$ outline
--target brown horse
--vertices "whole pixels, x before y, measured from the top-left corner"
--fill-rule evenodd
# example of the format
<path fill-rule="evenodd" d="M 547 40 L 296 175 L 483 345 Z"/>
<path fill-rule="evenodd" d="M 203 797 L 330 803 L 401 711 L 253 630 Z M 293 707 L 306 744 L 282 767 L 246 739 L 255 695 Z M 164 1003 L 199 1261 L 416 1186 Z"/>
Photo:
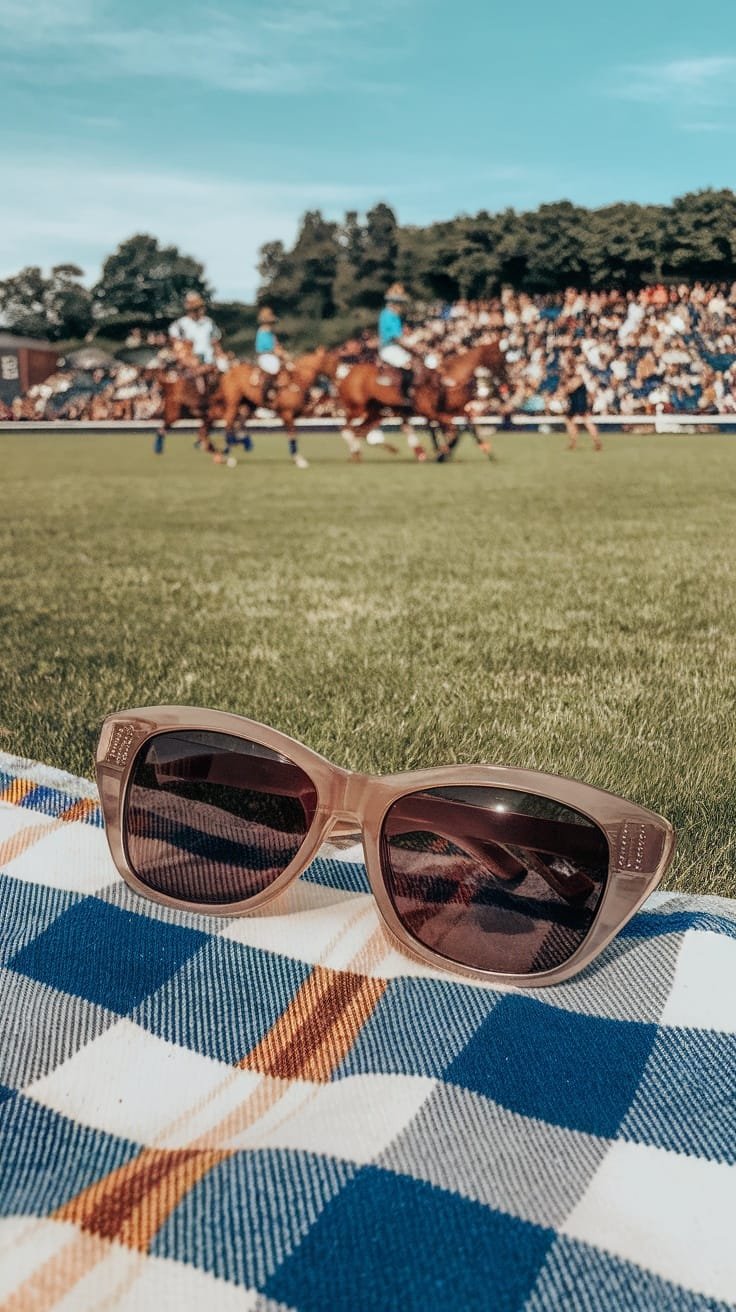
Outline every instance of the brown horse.
<path fill-rule="evenodd" d="M 357 363 L 337 382 L 338 406 L 344 413 L 346 425 L 342 432 L 353 459 L 359 460 L 361 455 L 360 439 L 379 427 L 381 415 L 386 411 L 400 417 L 411 449 L 420 460 L 426 458 L 426 453 L 409 422 L 412 413 L 425 419 L 429 424 L 439 459 L 445 459 L 460 439 L 454 422 L 457 417 L 466 418 L 466 407 L 473 396 L 476 370 L 485 368 L 500 382 L 506 382 L 505 361 L 496 342 L 488 342 L 447 358 L 436 371 L 421 367 L 416 372 L 410 400 L 402 391 L 400 372 L 380 363 Z M 473 425 L 472 430 L 480 445 L 489 450 L 480 440 Z M 439 442 L 436 435 L 438 430 L 442 436 Z"/>
<path fill-rule="evenodd" d="M 504 355 L 496 341 L 480 342 L 467 350 L 445 357 L 441 367 L 444 410 L 447 415 L 469 417 L 468 407 L 474 398 L 476 388 L 476 376 L 480 370 L 486 372 L 497 390 L 508 386 L 508 375 Z M 486 454 L 491 455 L 490 444 L 481 439 L 474 421 L 470 420 L 468 426 L 480 449 Z M 449 453 L 455 448 L 463 431 L 454 426 L 448 442 Z M 506 402 L 501 408 L 506 409 Z"/>
<path fill-rule="evenodd" d="M 236 438 L 235 428 L 239 413 L 243 410 L 248 418 L 259 408 L 267 408 L 275 412 L 280 419 L 288 436 L 290 453 L 298 467 L 304 468 L 308 464 L 298 452 L 295 419 L 309 410 L 311 402 L 311 390 L 320 374 L 330 377 L 334 374 L 338 359 L 337 354 L 321 346 L 312 352 L 297 358 L 273 379 L 256 365 L 247 363 L 236 365 L 223 375 L 220 386 L 220 393 L 224 402 L 223 416 L 228 447 L 242 439 L 247 450 L 251 447 L 247 434 L 241 439 Z"/>
<path fill-rule="evenodd" d="M 221 373 L 214 366 L 198 370 L 188 369 L 180 373 L 165 372 L 158 375 L 158 380 L 163 396 L 163 415 L 154 443 L 154 453 L 163 455 L 165 439 L 174 424 L 186 413 L 199 420 L 198 444 L 212 455 L 217 463 L 224 463 L 226 454 L 216 449 L 209 436 L 212 423 L 222 416 L 224 405 L 220 390 Z"/>

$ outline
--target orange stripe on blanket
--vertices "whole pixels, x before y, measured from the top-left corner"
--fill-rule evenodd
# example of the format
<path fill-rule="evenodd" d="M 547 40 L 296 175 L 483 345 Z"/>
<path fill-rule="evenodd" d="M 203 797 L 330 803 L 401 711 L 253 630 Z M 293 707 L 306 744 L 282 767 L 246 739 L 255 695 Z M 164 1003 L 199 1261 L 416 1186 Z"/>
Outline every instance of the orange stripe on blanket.
<path fill-rule="evenodd" d="M 34 823 L 18 831 L 0 844 L 0 866 L 9 863 L 24 853 L 37 842 L 54 832 L 64 825 L 75 821 L 82 820 L 98 805 L 93 799 L 76 799 L 57 817 L 46 823 Z"/>
<path fill-rule="evenodd" d="M 18 831 L 0 844 L 0 866 L 7 864 L 21 855 L 37 842 L 52 833 L 60 827 L 61 823 L 58 819 L 45 824 L 36 823 Z"/>
<path fill-rule="evenodd" d="M 319 1082 L 327 1082 L 355 1042 L 360 1031 L 372 1014 L 386 987 L 386 980 L 365 977 L 348 972 L 330 970 L 318 965 L 299 989 L 290 1004 L 255 1048 L 240 1061 L 240 1067 L 284 1080 L 301 1078 Z"/>
<path fill-rule="evenodd" d="M 35 1269 L 32 1274 L 8 1295 L 3 1304 L 3 1312 L 48 1312 L 66 1296 L 74 1286 L 108 1255 L 111 1245 L 97 1236 L 82 1233 L 75 1236 L 56 1253 Z"/>
<path fill-rule="evenodd" d="M 71 805 L 59 814 L 59 820 L 66 823 L 84 819 L 98 804 L 96 800 L 91 798 L 81 798 L 75 800 Z"/>
<path fill-rule="evenodd" d="M 144 1149 L 138 1157 L 93 1184 L 53 1213 L 53 1219 L 71 1221 L 86 1232 L 146 1253 L 152 1240 L 160 1228 L 186 1195 L 213 1167 L 230 1155 L 227 1151 L 170 1150 Z"/>
<path fill-rule="evenodd" d="M 14 805 L 19 805 L 29 793 L 38 787 L 37 783 L 30 780 L 19 778 L 14 778 L 10 782 L 4 789 L 0 790 L 0 802 L 5 802 Z"/>

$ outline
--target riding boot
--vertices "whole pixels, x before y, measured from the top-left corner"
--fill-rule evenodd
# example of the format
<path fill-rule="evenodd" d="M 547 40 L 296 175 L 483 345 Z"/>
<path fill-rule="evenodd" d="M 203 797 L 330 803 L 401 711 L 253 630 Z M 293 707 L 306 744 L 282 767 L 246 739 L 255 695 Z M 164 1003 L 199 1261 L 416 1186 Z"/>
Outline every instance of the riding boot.
<path fill-rule="evenodd" d="M 401 373 L 401 395 L 408 405 L 412 402 L 413 372 L 413 368 L 402 368 Z"/>

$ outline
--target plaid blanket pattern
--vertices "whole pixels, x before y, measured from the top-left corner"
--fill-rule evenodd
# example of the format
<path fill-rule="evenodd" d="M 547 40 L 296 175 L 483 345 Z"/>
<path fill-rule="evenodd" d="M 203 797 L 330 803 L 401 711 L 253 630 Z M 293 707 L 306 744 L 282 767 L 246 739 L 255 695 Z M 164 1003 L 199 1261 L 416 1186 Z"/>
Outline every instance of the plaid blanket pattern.
<path fill-rule="evenodd" d="M 252 917 L 222 921 L 168 911 L 133 897 L 110 865 L 94 785 L 28 761 L 0 756 L 0 1303 L 9 1312 L 212 1308 L 277 1312 L 477 1309 L 481 1312 L 641 1309 L 716 1312 L 736 1306 L 736 905 L 720 899 L 658 895 L 584 976 L 555 988 L 529 992 L 483 987 L 443 976 L 394 952 L 381 932 L 357 852 L 323 854 L 282 900 Z"/>

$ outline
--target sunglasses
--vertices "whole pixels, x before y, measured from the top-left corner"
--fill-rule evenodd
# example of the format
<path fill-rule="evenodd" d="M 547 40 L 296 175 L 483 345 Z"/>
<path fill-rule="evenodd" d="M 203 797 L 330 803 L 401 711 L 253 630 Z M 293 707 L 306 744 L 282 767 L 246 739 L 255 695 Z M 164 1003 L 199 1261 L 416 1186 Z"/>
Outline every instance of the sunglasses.
<path fill-rule="evenodd" d="M 239 716 L 203 709 L 156 707 L 119 712 L 105 719 L 97 752 L 97 775 L 109 846 L 117 869 L 133 890 L 166 906 L 227 916 L 249 913 L 275 898 L 307 867 L 325 841 L 361 834 L 368 876 L 383 922 L 400 947 L 425 963 L 480 980 L 530 986 L 553 985 L 577 973 L 601 952 L 658 884 L 674 855 L 674 828 L 662 817 L 599 789 L 554 775 L 489 765 L 445 767 L 381 777 L 345 771 L 282 733 Z"/>

